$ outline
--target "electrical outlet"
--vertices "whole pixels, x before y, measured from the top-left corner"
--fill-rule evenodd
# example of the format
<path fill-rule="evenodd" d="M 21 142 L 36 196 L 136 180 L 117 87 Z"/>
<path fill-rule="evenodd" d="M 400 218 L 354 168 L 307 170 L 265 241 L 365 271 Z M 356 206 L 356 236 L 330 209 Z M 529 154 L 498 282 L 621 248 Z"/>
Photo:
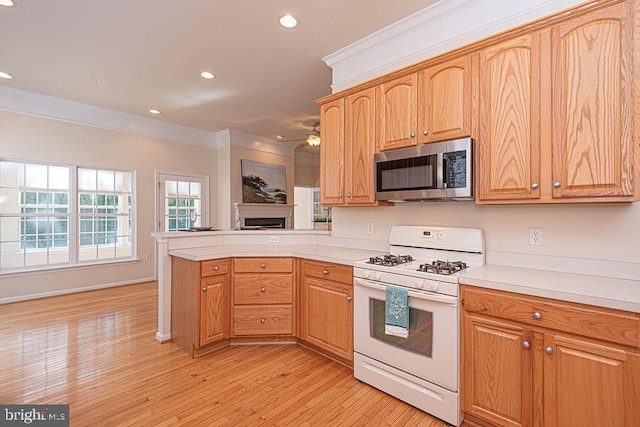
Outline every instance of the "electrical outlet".
<path fill-rule="evenodd" d="M 373 235 L 374 233 L 374 223 L 370 222 L 368 222 L 367 225 L 367 234 L 369 235 Z"/>
<path fill-rule="evenodd" d="M 148 260 L 152 260 L 151 259 L 152 254 L 150 253 L 146 253 L 145 256 L 145 260 L 150 261 Z"/>
<path fill-rule="evenodd" d="M 542 228 L 529 228 L 529 245 L 540 246 L 544 245 L 543 244 L 543 232 Z"/>
<path fill-rule="evenodd" d="M 280 239 L 279 240 L 279 236 L 269 236 L 269 243 L 279 243 Z"/>

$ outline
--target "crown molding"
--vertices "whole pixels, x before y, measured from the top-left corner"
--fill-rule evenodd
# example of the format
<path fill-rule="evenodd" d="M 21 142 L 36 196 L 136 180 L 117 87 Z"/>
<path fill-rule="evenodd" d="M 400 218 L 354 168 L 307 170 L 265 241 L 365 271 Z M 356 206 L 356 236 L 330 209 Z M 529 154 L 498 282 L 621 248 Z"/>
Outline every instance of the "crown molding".
<path fill-rule="evenodd" d="M 508 0 L 441 0 L 342 49 L 323 58 L 324 62 L 332 69 L 332 92 L 335 93 L 391 72 L 474 42 L 498 33 L 552 14 L 584 2 L 584 0 L 529 0 L 525 2 Z"/>
<path fill-rule="evenodd" d="M 0 110 L 89 126 L 164 140 L 213 148 L 217 148 L 217 137 L 215 133 L 165 122 L 131 114 L 94 106 L 4 86 L 0 86 Z"/>
<path fill-rule="evenodd" d="M 274 139 L 267 138 L 251 134 L 246 132 L 230 129 L 226 129 L 216 133 L 216 139 L 217 141 L 216 148 L 235 147 L 240 148 L 244 148 L 276 154 L 290 157 L 294 157 L 295 146 L 280 142 L 278 142 Z"/>

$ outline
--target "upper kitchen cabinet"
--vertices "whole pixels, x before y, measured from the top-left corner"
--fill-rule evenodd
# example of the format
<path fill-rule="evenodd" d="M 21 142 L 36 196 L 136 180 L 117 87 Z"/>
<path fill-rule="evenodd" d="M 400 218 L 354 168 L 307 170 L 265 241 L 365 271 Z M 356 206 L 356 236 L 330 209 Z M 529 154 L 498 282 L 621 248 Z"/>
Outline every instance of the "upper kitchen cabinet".
<path fill-rule="evenodd" d="M 375 148 L 376 87 L 372 87 L 322 105 L 321 110 L 322 135 L 321 152 L 321 204 L 331 206 L 376 206 L 373 173 L 373 159 Z"/>
<path fill-rule="evenodd" d="M 424 69 L 412 74 L 381 83 L 378 89 L 378 150 L 380 151 L 469 136 L 471 132 L 471 55 L 465 55 Z"/>
<path fill-rule="evenodd" d="M 577 198 L 625 200 L 632 201 L 634 194 L 634 150 L 633 135 L 634 113 L 633 97 L 634 25 L 631 1 L 616 4 L 567 21 L 553 27 L 551 32 L 552 84 L 551 135 L 552 143 L 552 198 Z"/>
<path fill-rule="evenodd" d="M 472 71 L 470 54 L 430 67 L 419 73 L 418 78 L 418 142 L 427 143 L 471 136 L 471 89 Z"/>
<path fill-rule="evenodd" d="M 500 200 L 538 199 L 540 195 L 540 74 L 540 38 L 538 32 L 516 38 L 484 49 L 479 52 L 479 89 L 478 132 L 476 140 L 477 166 L 476 170 L 477 196 L 478 201 Z"/>

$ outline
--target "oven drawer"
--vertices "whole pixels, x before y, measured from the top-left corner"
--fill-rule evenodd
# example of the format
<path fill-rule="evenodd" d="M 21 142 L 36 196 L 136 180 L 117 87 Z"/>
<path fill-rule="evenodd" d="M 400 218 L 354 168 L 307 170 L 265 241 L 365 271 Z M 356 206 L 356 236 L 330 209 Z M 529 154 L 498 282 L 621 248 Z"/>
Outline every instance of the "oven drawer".
<path fill-rule="evenodd" d="M 469 312 L 478 313 L 549 329 L 590 337 L 602 340 L 635 347 L 639 346 L 640 328 L 640 319 L 636 316 L 615 310 L 573 303 L 493 290 L 482 289 L 464 286 L 462 292 L 464 309 Z"/>
<path fill-rule="evenodd" d="M 271 335 L 291 335 L 293 322 L 292 309 L 291 305 L 274 305 L 270 306 L 238 306 L 234 307 L 234 336 L 240 336 Z"/>
<path fill-rule="evenodd" d="M 247 304 L 291 304 L 293 301 L 293 279 L 291 274 L 267 274 L 263 275 L 257 274 L 244 274 L 235 276 L 233 285 L 234 300 L 234 304 L 246 305 Z"/>
<path fill-rule="evenodd" d="M 289 273 L 293 271 L 293 258 L 236 258 L 234 261 L 234 273 L 250 273 L 254 272 L 263 273 Z"/>
<path fill-rule="evenodd" d="M 303 260 L 303 276 L 310 276 L 350 285 L 353 283 L 353 268 L 354 267 L 329 263 L 325 263 Z"/>

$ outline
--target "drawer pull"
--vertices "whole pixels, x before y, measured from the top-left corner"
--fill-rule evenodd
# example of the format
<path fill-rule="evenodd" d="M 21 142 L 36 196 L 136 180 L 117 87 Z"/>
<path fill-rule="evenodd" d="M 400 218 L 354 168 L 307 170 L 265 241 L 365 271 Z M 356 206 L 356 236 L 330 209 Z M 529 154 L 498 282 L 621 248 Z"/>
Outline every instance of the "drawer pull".
<path fill-rule="evenodd" d="M 533 314 L 533 318 L 538 320 L 542 318 L 541 313 L 537 312 L 534 312 Z"/>
<path fill-rule="evenodd" d="M 327 275 L 329 272 L 330 271 L 324 270 L 322 272 L 323 275 Z"/>
<path fill-rule="evenodd" d="M 530 343 L 528 341 L 524 341 L 522 344 L 522 347 L 526 349 L 530 348 Z"/>
<path fill-rule="evenodd" d="M 546 346 L 545 351 L 547 354 L 551 354 L 553 353 L 553 349 L 551 347 L 547 347 Z"/>
<path fill-rule="evenodd" d="M 207 287 L 203 287 L 202 290 L 204 292 L 206 292 L 208 288 Z"/>
<path fill-rule="evenodd" d="M 214 269 L 214 271 L 219 271 L 219 267 L 217 266 L 215 266 Z"/>
<path fill-rule="evenodd" d="M 347 301 L 351 301 L 352 299 L 352 297 L 351 296 L 347 296 Z"/>
<path fill-rule="evenodd" d="M 265 269 L 266 268 L 266 264 L 262 263 L 264 264 L 261 264 L 260 268 L 261 266 L 261 269 Z"/>
<path fill-rule="evenodd" d="M 265 293 L 266 291 L 267 290 L 263 287 L 260 288 L 262 289 L 260 289 L 262 293 Z"/>
<path fill-rule="evenodd" d="M 264 324 L 265 323 L 265 319 L 263 318 L 260 319 L 261 324 Z"/>

